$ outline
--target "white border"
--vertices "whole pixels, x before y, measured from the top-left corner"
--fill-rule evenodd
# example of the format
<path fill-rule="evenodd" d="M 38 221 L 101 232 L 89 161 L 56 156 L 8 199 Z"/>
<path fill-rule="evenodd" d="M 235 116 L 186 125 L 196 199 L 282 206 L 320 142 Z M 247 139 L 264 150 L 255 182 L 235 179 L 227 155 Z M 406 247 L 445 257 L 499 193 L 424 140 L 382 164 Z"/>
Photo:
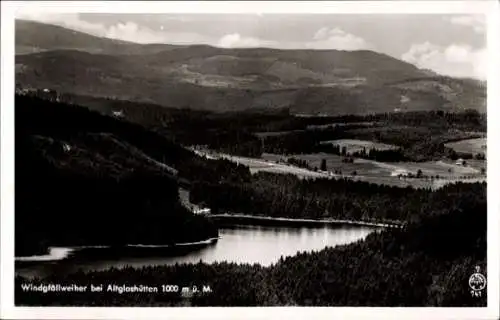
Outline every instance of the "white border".
<path fill-rule="evenodd" d="M 70 12 L 77 13 L 90 12 L 113 13 L 242 13 L 306 13 L 327 14 L 354 13 L 358 14 L 389 13 L 440 13 L 447 14 L 456 13 L 467 14 L 488 12 L 492 7 L 493 0 L 479 1 L 434 1 L 414 0 L 412 1 L 165 1 L 49 1 L 37 1 L 36 3 L 28 1 L 16 1 L 12 6 L 24 11 L 36 10 L 36 12 L 48 11 L 55 13 L 66 13 Z"/>
<path fill-rule="evenodd" d="M 259 319 L 276 317 L 287 319 L 350 317 L 357 319 L 367 318 L 394 319 L 460 319 L 499 319 L 499 253 L 498 249 L 499 237 L 499 209 L 500 159 L 498 150 L 493 147 L 498 138 L 500 128 L 498 124 L 500 103 L 499 94 L 499 51 L 500 27 L 498 14 L 499 6 L 497 0 L 485 1 L 381 1 L 327 2 L 308 1 L 288 2 L 147 2 L 76 2 L 63 1 L 31 2 L 1 2 L 1 23 L 2 27 L 1 68 L 2 72 L 1 91 L 1 202 L 1 275 L 0 280 L 1 318 L 16 319 L 86 319 L 90 318 L 101 319 L 114 318 L 133 319 L 141 317 L 154 318 L 196 319 L 201 318 L 217 319 L 226 318 L 230 319 L 237 318 Z M 488 84 L 488 245 L 488 308 L 326 308 L 322 307 L 306 308 L 299 307 L 293 308 L 148 308 L 22 308 L 13 306 L 13 273 L 14 187 L 14 94 L 14 16 L 17 9 L 30 10 L 34 9 L 55 12 L 164 13 L 358 13 L 455 13 L 459 14 L 484 13 L 489 15 L 488 32 L 489 67 Z"/>

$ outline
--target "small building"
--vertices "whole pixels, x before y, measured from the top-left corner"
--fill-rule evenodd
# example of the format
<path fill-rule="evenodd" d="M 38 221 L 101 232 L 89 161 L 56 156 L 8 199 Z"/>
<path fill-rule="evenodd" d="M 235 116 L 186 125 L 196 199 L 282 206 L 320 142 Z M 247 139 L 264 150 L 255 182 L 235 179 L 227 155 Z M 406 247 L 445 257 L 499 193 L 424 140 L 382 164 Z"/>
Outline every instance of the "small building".
<path fill-rule="evenodd" d="M 57 91 L 46 88 L 42 89 L 37 89 L 35 94 L 38 98 L 51 101 L 54 102 L 58 102 L 59 100 L 59 96 Z"/>
<path fill-rule="evenodd" d="M 118 110 L 120 111 L 112 111 L 113 116 L 116 117 L 123 117 L 124 115 L 122 110 Z"/>
<path fill-rule="evenodd" d="M 211 209 L 209 208 L 195 208 L 193 211 L 194 214 L 197 214 L 206 215 L 211 213 Z"/>

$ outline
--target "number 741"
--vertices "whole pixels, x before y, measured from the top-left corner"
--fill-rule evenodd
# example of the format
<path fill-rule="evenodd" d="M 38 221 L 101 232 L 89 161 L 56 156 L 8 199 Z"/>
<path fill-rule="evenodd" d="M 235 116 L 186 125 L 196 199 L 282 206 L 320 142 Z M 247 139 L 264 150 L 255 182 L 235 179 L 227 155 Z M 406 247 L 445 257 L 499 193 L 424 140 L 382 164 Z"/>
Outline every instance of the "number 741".
<path fill-rule="evenodd" d="M 481 291 L 477 291 L 471 290 L 470 293 L 471 291 L 471 296 L 474 297 L 480 297 L 482 296 L 482 292 Z"/>

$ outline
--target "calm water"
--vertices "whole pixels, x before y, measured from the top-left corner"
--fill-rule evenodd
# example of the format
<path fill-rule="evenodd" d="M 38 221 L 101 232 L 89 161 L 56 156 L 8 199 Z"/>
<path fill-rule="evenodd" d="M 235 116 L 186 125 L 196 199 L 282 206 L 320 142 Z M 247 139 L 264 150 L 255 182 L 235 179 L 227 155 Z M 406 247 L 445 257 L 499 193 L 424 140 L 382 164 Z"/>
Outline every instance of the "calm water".
<path fill-rule="evenodd" d="M 305 228 L 287 228 L 281 227 L 277 228 L 253 226 L 223 228 L 219 229 L 220 239 L 214 244 L 191 251 L 178 256 L 159 256 L 161 255 L 135 257 L 134 256 L 107 258 L 104 250 L 100 254 L 101 258 L 86 258 L 76 260 L 44 261 L 34 262 L 29 265 L 16 268 L 16 273 L 25 276 L 44 276 L 55 272 L 60 273 L 74 272 L 79 269 L 86 270 L 102 270 L 112 267 L 119 268 L 127 266 L 138 267 L 156 265 L 166 265 L 178 263 L 197 263 L 201 260 L 208 263 L 224 261 L 242 263 L 259 263 L 263 265 L 269 265 L 278 261 L 281 256 L 291 256 L 301 251 L 321 250 L 328 246 L 333 246 L 351 243 L 363 238 L 376 229 L 371 227 L 352 226 Z M 78 258 L 78 251 L 74 255 Z"/>

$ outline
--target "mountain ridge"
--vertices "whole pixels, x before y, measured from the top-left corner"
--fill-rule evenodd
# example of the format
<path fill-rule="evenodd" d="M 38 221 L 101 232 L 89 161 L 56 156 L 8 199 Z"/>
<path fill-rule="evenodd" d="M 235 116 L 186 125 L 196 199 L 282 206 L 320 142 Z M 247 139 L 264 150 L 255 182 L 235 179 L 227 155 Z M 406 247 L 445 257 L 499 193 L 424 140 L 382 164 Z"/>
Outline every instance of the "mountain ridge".
<path fill-rule="evenodd" d="M 279 109 L 288 108 L 297 113 L 324 113 L 328 114 L 389 112 L 431 110 L 459 111 L 465 109 L 474 109 L 485 113 L 486 89 L 481 82 L 434 75 L 413 65 L 384 54 L 368 50 L 351 51 L 331 50 L 285 50 L 270 48 L 220 48 L 207 45 L 178 46 L 165 44 L 140 44 L 93 36 L 56 26 L 58 34 L 54 37 L 49 34 L 53 26 L 22 21 L 16 21 L 16 47 L 16 83 L 23 87 L 48 88 L 67 93 L 100 97 L 108 97 L 141 102 L 150 102 L 166 106 L 223 112 L 263 108 Z M 26 48 L 30 43 L 44 51 L 27 53 Z M 76 33 L 77 39 L 67 39 Z M 411 79 L 426 79 L 427 83 L 420 81 Z"/>
<path fill-rule="evenodd" d="M 138 43 L 98 36 L 54 24 L 37 22 L 31 20 L 15 19 L 16 45 L 16 54 L 28 54 L 43 51 L 58 49 L 69 49 L 85 51 L 92 53 L 123 54 L 127 54 L 140 53 L 144 46 Z M 156 52 L 159 50 L 167 50 L 173 47 L 183 47 L 169 44 L 151 44 L 145 46 L 152 52 Z"/>

